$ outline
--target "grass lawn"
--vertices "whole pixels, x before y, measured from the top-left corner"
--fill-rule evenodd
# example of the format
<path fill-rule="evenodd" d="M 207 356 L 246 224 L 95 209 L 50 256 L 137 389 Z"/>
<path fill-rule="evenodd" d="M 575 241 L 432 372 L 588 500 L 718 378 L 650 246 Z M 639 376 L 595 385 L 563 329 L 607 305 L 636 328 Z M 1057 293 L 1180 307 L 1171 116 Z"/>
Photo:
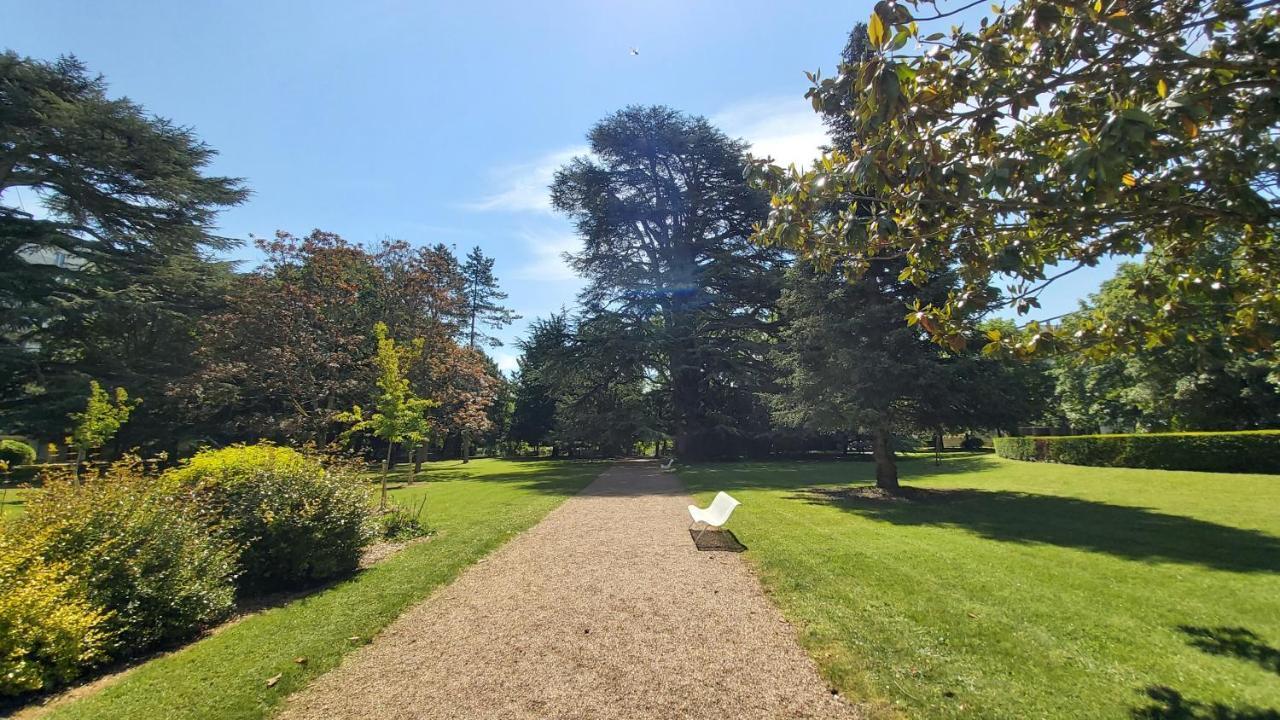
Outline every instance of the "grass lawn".
<path fill-rule="evenodd" d="M 54 709 L 49 718 L 127 718 L 135 720 L 262 718 L 287 695 L 338 664 L 342 656 L 363 644 L 407 608 L 456 576 L 463 569 L 537 521 L 567 497 L 577 492 L 605 468 L 600 464 L 535 461 L 476 460 L 465 467 L 455 461 L 429 464 L 419 484 L 395 491 L 394 498 L 414 506 L 425 496 L 427 521 L 438 533 L 431 541 L 408 548 L 350 580 L 281 607 L 260 613 L 169 655 L 147 662 L 97 693 Z M 268 688 L 267 679 L 280 675 L 278 682 Z"/>
<path fill-rule="evenodd" d="M 24 494 L 29 491 L 23 488 L 9 487 L 0 487 L 0 518 L 7 516 L 15 516 L 21 513 L 25 501 Z"/>
<path fill-rule="evenodd" d="M 921 501 L 858 499 L 830 491 L 874 480 L 871 463 L 809 462 L 709 465 L 679 471 L 702 503 L 722 488 L 744 503 L 729 523 L 782 612 L 801 628 L 801 640 L 834 685 L 853 698 L 872 698 L 889 714 L 925 718 L 1153 718 L 1259 720 L 1280 718 L 1280 476 L 1107 469 L 1017 462 L 983 455 L 903 462 L 901 468 L 904 484 L 954 491 Z"/>

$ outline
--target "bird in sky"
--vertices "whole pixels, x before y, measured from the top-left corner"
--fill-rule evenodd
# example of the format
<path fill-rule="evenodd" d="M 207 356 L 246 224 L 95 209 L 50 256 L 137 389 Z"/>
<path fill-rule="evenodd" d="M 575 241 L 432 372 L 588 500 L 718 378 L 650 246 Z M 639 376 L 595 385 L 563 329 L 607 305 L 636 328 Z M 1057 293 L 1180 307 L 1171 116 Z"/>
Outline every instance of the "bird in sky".
<path fill-rule="evenodd" d="M 631 47 L 629 51 L 631 56 L 637 56 L 640 54 L 639 49 L 635 47 Z"/>

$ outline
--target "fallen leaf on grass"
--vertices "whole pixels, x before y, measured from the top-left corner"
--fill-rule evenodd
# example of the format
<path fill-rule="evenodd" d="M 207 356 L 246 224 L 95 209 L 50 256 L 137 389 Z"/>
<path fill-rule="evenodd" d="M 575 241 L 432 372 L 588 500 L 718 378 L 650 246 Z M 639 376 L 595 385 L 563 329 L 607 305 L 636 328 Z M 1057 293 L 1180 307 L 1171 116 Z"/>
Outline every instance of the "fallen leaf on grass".
<path fill-rule="evenodd" d="M 279 682 L 282 677 L 282 673 L 274 676 L 266 680 L 266 686 L 270 688 L 275 686 Z"/>
<path fill-rule="evenodd" d="M 307 662 L 307 658 L 303 657 L 296 657 L 293 661 L 297 664 L 304 664 Z"/>

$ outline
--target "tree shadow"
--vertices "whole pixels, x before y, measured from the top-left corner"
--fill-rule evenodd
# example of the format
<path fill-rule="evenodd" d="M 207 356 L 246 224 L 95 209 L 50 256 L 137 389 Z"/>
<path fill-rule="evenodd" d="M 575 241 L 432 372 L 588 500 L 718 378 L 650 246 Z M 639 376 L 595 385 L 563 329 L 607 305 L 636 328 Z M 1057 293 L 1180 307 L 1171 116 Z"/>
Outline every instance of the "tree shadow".
<path fill-rule="evenodd" d="M 746 489 L 787 489 L 817 482 L 846 483 L 869 482 L 874 481 L 875 469 L 873 462 L 855 455 L 778 460 L 769 460 L 735 463 L 711 463 L 695 464 L 679 468 L 689 471 L 686 478 L 691 486 L 713 486 L 720 475 L 731 476 L 733 486 Z M 897 459 L 902 482 L 907 483 L 987 470 L 996 466 L 991 453 L 947 452 L 941 462 L 935 462 L 932 454 L 919 454 Z M 819 479 L 814 478 L 815 470 L 826 476 Z"/>
<path fill-rule="evenodd" d="M 1144 707 L 1134 708 L 1130 716 L 1136 720 L 1280 720 L 1280 711 L 1249 706 L 1235 708 L 1219 702 L 1205 703 L 1186 698 L 1179 692 L 1169 687 L 1160 685 L 1153 685 L 1146 688 L 1145 693 L 1152 702 Z"/>
<path fill-rule="evenodd" d="M 1237 572 L 1280 573 L 1280 538 L 1261 532 L 1220 525 L 1188 517 L 1160 513 L 1145 508 L 1116 505 L 1061 496 L 969 489 L 928 489 L 920 499 L 869 497 L 855 489 L 807 488 L 788 498 L 838 508 L 869 518 L 904 526 L 932 526 L 960 528 L 993 540 L 1020 543 L 1041 543 L 1108 554 L 1131 560 L 1178 562 Z"/>
<path fill-rule="evenodd" d="M 1255 664 L 1267 671 L 1280 676 L 1280 649 L 1268 644 L 1254 632 L 1242 627 L 1218 627 L 1210 628 L 1185 625 L 1181 625 L 1177 628 L 1188 636 L 1188 644 L 1208 654 L 1234 658 Z"/>

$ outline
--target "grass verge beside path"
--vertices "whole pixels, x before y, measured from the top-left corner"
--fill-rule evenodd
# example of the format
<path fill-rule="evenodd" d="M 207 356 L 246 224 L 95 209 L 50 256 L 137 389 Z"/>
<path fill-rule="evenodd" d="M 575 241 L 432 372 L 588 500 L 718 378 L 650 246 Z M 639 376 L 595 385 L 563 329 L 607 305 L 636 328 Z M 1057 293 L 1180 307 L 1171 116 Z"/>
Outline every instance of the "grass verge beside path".
<path fill-rule="evenodd" d="M 47 718 L 128 718 L 132 720 L 245 719 L 266 717 L 283 698 L 337 665 L 343 656 L 366 642 L 407 608 L 456 576 L 463 569 L 535 523 L 567 497 L 577 492 L 605 468 L 601 464 L 525 461 L 477 460 L 465 466 L 455 462 L 432 463 L 415 486 L 395 491 L 395 498 L 413 506 L 425 496 L 427 522 L 437 533 L 431 542 L 415 545 L 351 579 L 326 590 L 248 618 L 172 654 L 144 663 L 97 693 L 52 709 Z M 278 675 L 278 680 L 269 688 L 268 680 Z"/>
<path fill-rule="evenodd" d="M 0 486 L 0 518 L 19 515 L 23 512 L 23 508 L 25 501 L 25 494 L 29 491 L 25 488 L 17 487 L 6 487 Z"/>
<path fill-rule="evenodd" d="M 1280 717 L 1280 476 L 1096 468 L 1024 463 L 984 455 L 902 463 L 903 484 L 943 491 L 916 501 L 851 497 L 850 483 L 872 483 L 872 465 L 852 462 L 745 463 L 681 468 L 680 475 L 703 504 L 724 489 L 744 503 L 729 523 L 783 614 L 801 627 L 801 641 L 833 684 L 853 699 L 876 699 L 912 718 L 1230 718 L 1270 720 Z"/>

